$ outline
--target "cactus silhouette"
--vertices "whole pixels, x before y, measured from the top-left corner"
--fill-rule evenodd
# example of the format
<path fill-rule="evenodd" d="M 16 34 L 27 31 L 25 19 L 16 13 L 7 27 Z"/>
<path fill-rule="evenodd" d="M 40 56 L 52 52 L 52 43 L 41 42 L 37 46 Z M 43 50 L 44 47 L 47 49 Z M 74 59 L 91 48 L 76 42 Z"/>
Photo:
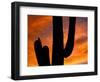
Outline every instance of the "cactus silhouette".
<path fill-rule="evenodd" d="M 44 46 L 42 49 L 42 46 L 40 38 L 37 38 L 39 39 L 35 41 L 34 46 L 35 51 L 38 62 L 39 66 L 49 66 L 50 65 L 49 54 L 49 50 L 47 46 Z"/>
<path fill-rule="evenodd" d="M 74 43 L 75 31 L 76 17 L 69 17 L 69 26 L 68 39 L 66 43 L 66 45 L 64 49 L 63 36 L 63 24 L 62 17 L 58 16 L 53 16 L 53 43 L 52 48 L 53 46 L 52 50 L 53 48 L 52 53 L 52 65 L 63 65 L 64 63 L 64 58 L 65 58 L 71 55 L 73 49 Z M 42 46 L 40 38 L 37 38 L 39 39 L 35 41 L 34 46 L 35 51 L 38 62 L 39 65 L 42 66 L 46 66 L 50 65 L 49 54 L 49 48 L 46 46 L 45 45 L 42 49 Z"/>
<path fill-rule="evenodd" d="M 63 65 L 64 63 L 64 57 L 66 57 L 70 56 L 73 49 L 74 43 L 75 31 L 76 17 L 69 17 L 69 27 L 68 38 L 65 49 L 64 47 L 63 44 L 64 46 L 63 41 L 63 30 L 62 17 L 54 16 L 53 19 L 53 45 L 52 60 L 52 65 Z"/>

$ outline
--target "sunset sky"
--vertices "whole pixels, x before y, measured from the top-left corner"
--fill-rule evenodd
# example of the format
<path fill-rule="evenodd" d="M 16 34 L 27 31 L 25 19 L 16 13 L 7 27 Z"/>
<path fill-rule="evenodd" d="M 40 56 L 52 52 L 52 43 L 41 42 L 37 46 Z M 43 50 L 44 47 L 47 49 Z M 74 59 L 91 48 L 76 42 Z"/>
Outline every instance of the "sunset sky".
<path fill-rule="evenodd" d="M 26 65 L 31 66 L 38 66 L 38 65 L 34 49 L 34 41 L 38 39 L 38 37 L 41 39 L 43 47 L 45 45 L 46 45 L 50 48 L 49 49 L 50 63 L 52 60 L 52 44 L 53 38 L 52 40 L 53 32 L 52 17 L 53 16 L 42 16 L 28 15 L 28 62 L 27 62 L 28 64 Z M 74 48 L 70 56 L 66 58 L 64 58 L 64 63 L 65 65 L 76 64 L 87 64 L 88 62 L 88 43 L 87 45 L 88 41 L 87 33 L 88 29 L 87 30 L 88 19 L 85 17 L 77 17 L 76 20 L 76 25 L 75 29 L 76 27 L 75 35 Z M 67 41 L 68 32 L 69 26 L 69 17 L 65 16 L 67 17 L 63 17 L 63 27 L 64 43 L 64 47 Z M 42 53 L 41 55 L 43 55 Z"/>

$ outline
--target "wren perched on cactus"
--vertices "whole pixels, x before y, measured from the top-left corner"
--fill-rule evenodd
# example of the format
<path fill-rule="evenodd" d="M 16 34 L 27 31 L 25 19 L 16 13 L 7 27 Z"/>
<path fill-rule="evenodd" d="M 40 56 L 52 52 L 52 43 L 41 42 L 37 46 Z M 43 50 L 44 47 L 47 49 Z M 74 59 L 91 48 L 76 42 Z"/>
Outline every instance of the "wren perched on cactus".
<path fill-rule="evenodd" d="M 68 39 L 66 43 L 66 45 L 64 49 L 63 36 L 63 25 L 62 21 L 63 23 L 62 17 L 58 16 L 53 16 L 53 41 L 52 50 L 53 48 L 52 53 L 52 65 L 63 65 L 64 63 L 64 58 L 65 58 L 71 55 L 74 45 L 75 30 L 76 18 L 77 17 L 69 17 L 69 26 Z M 46 66 L 50 65 L 49 52 L 49 48 L 46 46 L 42 47 L 41 41 L 38 37 L 38 40 L 35 41 L 34 46 L 35 51 L 38 62 L 39 65 L 42 66 Z"/>

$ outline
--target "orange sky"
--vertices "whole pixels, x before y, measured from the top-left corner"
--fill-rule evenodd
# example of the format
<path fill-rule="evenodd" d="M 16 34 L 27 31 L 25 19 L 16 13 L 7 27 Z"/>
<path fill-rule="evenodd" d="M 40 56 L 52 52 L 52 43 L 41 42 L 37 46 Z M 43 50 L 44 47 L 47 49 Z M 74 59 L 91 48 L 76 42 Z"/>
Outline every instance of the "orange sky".
<path fill-rule="evenodd" d="M 52 21 L 52 16 L 39 16 L 29 15 L 28 18 L 28 66 L 38 66 L 38 65 L 34 49 L 34 41 L 37 40 L 37 39 L 39 36 L 42 42 L 42 45 L 46 45 L 50 48 L 49 49 L 50 63 L 52 60 L 52 40 L 53 42 L 52 38 L 54 37 L 52 37 L 53 31 L 52 33 L 53 28 Z M 74 48 L 70 56 L 66 58 L 64 58 L 64 64 L 85 64 L 89 62 L 87 62 L 88 60 L 88 52 L 87 37 L 87 20 L 88 22 L 87 18 L 77 17 L 76 22 L 76 28 L 75 35 Z M 63 25 L 64 41 L 64 46 L 67 40 L 68 31 L 68 27 L 69 21 L 68 22 L 69 17 L 63 17 Z"/>

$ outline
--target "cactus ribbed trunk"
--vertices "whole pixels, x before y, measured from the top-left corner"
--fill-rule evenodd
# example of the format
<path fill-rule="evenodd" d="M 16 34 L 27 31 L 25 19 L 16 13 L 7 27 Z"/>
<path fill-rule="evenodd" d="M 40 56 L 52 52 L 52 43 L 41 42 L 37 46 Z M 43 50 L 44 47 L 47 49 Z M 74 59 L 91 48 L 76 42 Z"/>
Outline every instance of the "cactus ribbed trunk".
<path fill-rule="evenodd" d="M 53 17 L 53 46 L 52 59 L 52 65 L 62 65 L 64 60 L 63 55 L 63 28 L 62 17 L 54 16 Z"/>

